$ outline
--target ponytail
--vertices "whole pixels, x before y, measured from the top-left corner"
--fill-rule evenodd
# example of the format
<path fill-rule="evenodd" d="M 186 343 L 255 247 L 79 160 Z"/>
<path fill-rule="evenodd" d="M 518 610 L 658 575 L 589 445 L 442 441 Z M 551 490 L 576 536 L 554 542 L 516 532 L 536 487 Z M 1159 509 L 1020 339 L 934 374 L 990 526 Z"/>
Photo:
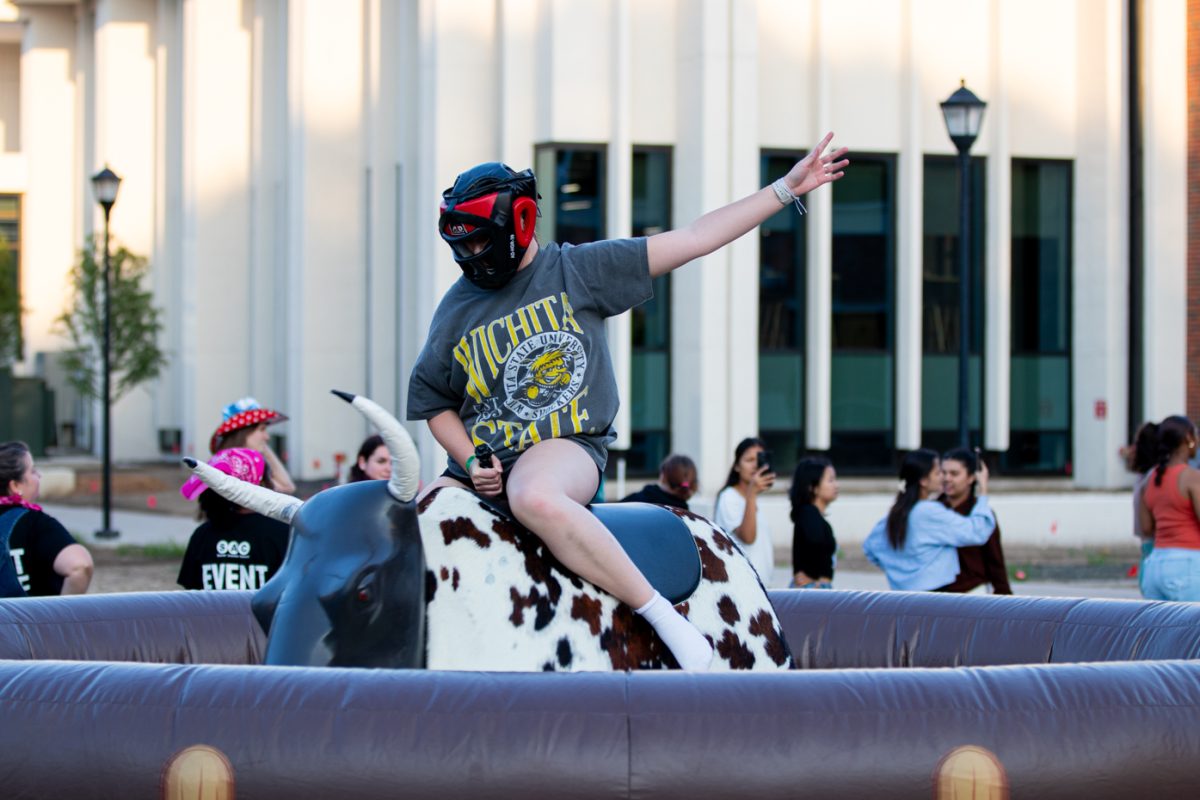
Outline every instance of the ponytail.
<path fill-rule="evenodd" d="M 1157 446 L 1156 450 L 1154 486 L 1160 486 L 1168 463 L 1173 454 L 1184 444 L 1189 437 L 1195 437 L 1196 433 L 1195 428 L 1188 418 L 1177 415 L 1166 417 L 1159 425 L 1157 432 Z"/>
<path fill-rule="evenodd" d="M 927 449 L 918 449 L 907 454 L 903 459 L 900 471 L 900 479 L 904 484 L 888 514 L 887 521 L 887 533 L 890 546 L 896 550 L 902 549 L 906 542 L 908 518 L 912 509 L 920 498 L 920 482 L 934 467 L 938 460 L 938 455 L 935 451 Z"/>

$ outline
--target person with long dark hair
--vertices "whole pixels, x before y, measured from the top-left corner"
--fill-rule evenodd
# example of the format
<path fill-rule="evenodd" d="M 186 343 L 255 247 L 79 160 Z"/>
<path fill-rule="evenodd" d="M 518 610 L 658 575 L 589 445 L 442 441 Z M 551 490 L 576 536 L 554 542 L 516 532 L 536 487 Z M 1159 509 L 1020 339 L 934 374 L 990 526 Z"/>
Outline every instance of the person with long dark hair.
<path fill-rule="evenodd" d="M 378 433 L 367 437 L 360 446 L 354 463 L 349 470 L 348 483 L 370 480 L 388 480 L 391 475 L 391 455 L 382 438 Z"/>
<path fill-rule="evenodd" d="M 939 458 L 936 451 L 920 449 L 908 453 L 901 462 L 900 477 L 903 486 L 888 514 L 876 524 L 863 544 L 864 553 L 870 561 L 884 570 L 891 588 L 896 590 L 927 591 L 939 589 L 954 581 L 960 570 L 957 547 L 984 544 L 994 531 L 996 522 L 987 498 L 988 469 L 982 462 L 976 474 L 976 482 L 979 494 L 969 514 L 965 517 L 929 498 L 939 491 L 941 480 Z"/>
<path fill-rule="evenodd" d="M 832 528 L 825 515 L 828 507 L 839 496 L 835 469 L 826 457 L 805 457 L 798 462 L 789 492 L 793 530 L 792 556 L 793 584 L 796 588 L 831 589 L 835 569 L 837 545 Z"/>
<path fill-rule="evenodd" d="M 735 447 L 735 458 L 724 486 L 717 496 L 714 508 L 714 522 L 734 538 L 754 567 L 765 586 L 771 581 L 774 564 L 773 544 L 767 518 L 759 502 L 759 496 L 773 485 L 775 476 L 769 463 L 764 441 L 756 437 L 747 437 Z"/>
<path fill-rule="evenodd" d="M 1158 435 L 1158 423 L 1146 422 L 1139 427 L 1131 444 L 1120 449 L 1120 454 L 1124 460 L 1127 469 L 1135 475 L 1132 494 L 1133 506 L 1133 535 L 1139 541 L 1141 553 L 1138 568 L 1139 590 L 1143 590 L 1145 571 L 1145 561 L 1154 548 L 1154 536 L 1143 531 L 1141 520 L 1141 502 L 1145 487 L 1152 476 L 1157 457 Z"/>
<path fill-rule="evenodd" d="M 1142 493 L 1139 513 L 1142 531 L 1154 539 L 1154 549 L 1145 559 L 1142 592 L 1147 599 L 1186 601 L 1200 601 L 1200 473 L 1186 463 L 1197 454 L 1197 431 L 1190 420 L 1182 416 L 1170 416 L 1158 425 L 1155 465 Z"/>
<path fill-rule="evenodd" d="M 966 593 L 989 584 L 994 594 L 1013 595 L 1009 580 L 1000 537 L 998 520 L 995 529 L 984 545 L 958 547 L 960 571 L 955 580 L 937 590 L 943 592 Z M 939 501 L 948 508 L 967 517 L 976 504 L 977 471 L 980 460 L 977 452 L 966 448 L 956 448 L 945 453 L 941 460 L 942 491 Z"/>

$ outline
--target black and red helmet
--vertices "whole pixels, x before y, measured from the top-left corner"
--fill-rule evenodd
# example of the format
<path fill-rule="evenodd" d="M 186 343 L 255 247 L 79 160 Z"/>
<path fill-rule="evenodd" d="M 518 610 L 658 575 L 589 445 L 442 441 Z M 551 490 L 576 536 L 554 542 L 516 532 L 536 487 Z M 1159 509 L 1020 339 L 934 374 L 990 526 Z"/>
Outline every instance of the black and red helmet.
<path fill-rule="evenodd" d="M 535 175 L 529 170 L 518 173 L 500 162 L 488 162 L 476 166 L 458 176 L 453 186 L 443 192 L 439 221 L 439 234 L 450 245 L 455 260 L 468 280 L 484 289 L 499 289 L 511 279 L 533 238 L 538 210 Z"/>

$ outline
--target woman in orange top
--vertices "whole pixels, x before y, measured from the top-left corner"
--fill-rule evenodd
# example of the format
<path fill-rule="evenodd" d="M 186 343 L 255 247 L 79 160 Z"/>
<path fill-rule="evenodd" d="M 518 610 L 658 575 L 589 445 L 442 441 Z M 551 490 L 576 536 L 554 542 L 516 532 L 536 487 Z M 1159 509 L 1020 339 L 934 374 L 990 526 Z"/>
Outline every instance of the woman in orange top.
<path fill-rule="evenodd" d="M 1181 416 L 1170 416 L 1161 423 L 1158 430 L 1157 464 L 1143 492 L 1139 511 L 1143 534 L 1154 537 L 1154 550 L 1146 559 L 1142 592 L 1147 599 L 1186 601 L 1200 601 L 1200 471 L 1190 468 L 1186 462 L 1197 452 L 1197 430 L 1190 420 Z"/>

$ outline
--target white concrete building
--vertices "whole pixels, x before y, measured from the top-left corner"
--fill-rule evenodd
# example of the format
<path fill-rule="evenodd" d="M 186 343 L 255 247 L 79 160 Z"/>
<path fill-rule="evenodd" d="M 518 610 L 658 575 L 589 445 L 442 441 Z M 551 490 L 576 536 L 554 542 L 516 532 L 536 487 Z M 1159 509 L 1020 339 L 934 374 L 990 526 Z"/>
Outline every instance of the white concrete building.
<path fill-rule="evenodd" d="M 956 426 L 958 174 L 938 104 L 964 83 L 989 104 L 973 155 L 977 288 L 972 426 L 1008 474 L 1069 475 L 1077 487 L 1117 487 L 1128 480 L 1115 456 L 1132 417 L 1162 417 L 1186 406 L 1186 5 L 1182 0 L 234 0 L 18 0 L 0 5 L 0 196 L 19 198 L 19 247 L 28 375 L 61 346 L 50 325 L 66 301 L 65 279 L 78 246 L 102 221 L 88 179 L 106 163 L 124 178 L 111 221 L 115 239 L 150 258 L 171 363 L 161 380 L 122 399 L 114 413 L 116 459 L 158 458 L 161 432 L 179 432 L 183 451 L 203 455 L 223 404 L 248 393 L 292 417 L 284 430 L 289 461 L 300 477 L 332 475 L 334 453 L 352 452 L 366 429 L 328 390 L 362 392 L 403 414 L 406 381 L 436 301 L 458 273 L 435 228 L 439 194 L 466 166 L 493 159 L 537 170 L 543 202 L 540 236 L 576 240 L 643 233 L 682 223 L 768 184 L 830 128 L 853 152 L 846 180 L 807 199 L 808 216 L 784 209 L 760 231 L 672 275 L 658 302 L 611 326 L 625 365 L 631 467 L 654 466 L 668 448 L 692 454 L 710 491 L 722 481 L 738 439 L 762 431 L 785 470 L 802 450 L 830 450 L 841 471 L 892 474 L 897 451 L 951 441 Z M 421 426 L 415 426 L 428 480 L 443 458 Z M 1131 252 L 1131 202 L 1145 225 Z M 1132 280 L 1141 284 L 1140 306 L 1129 302 Z M 1142 55 L 1131 62 L 1130 29 Z"/>

